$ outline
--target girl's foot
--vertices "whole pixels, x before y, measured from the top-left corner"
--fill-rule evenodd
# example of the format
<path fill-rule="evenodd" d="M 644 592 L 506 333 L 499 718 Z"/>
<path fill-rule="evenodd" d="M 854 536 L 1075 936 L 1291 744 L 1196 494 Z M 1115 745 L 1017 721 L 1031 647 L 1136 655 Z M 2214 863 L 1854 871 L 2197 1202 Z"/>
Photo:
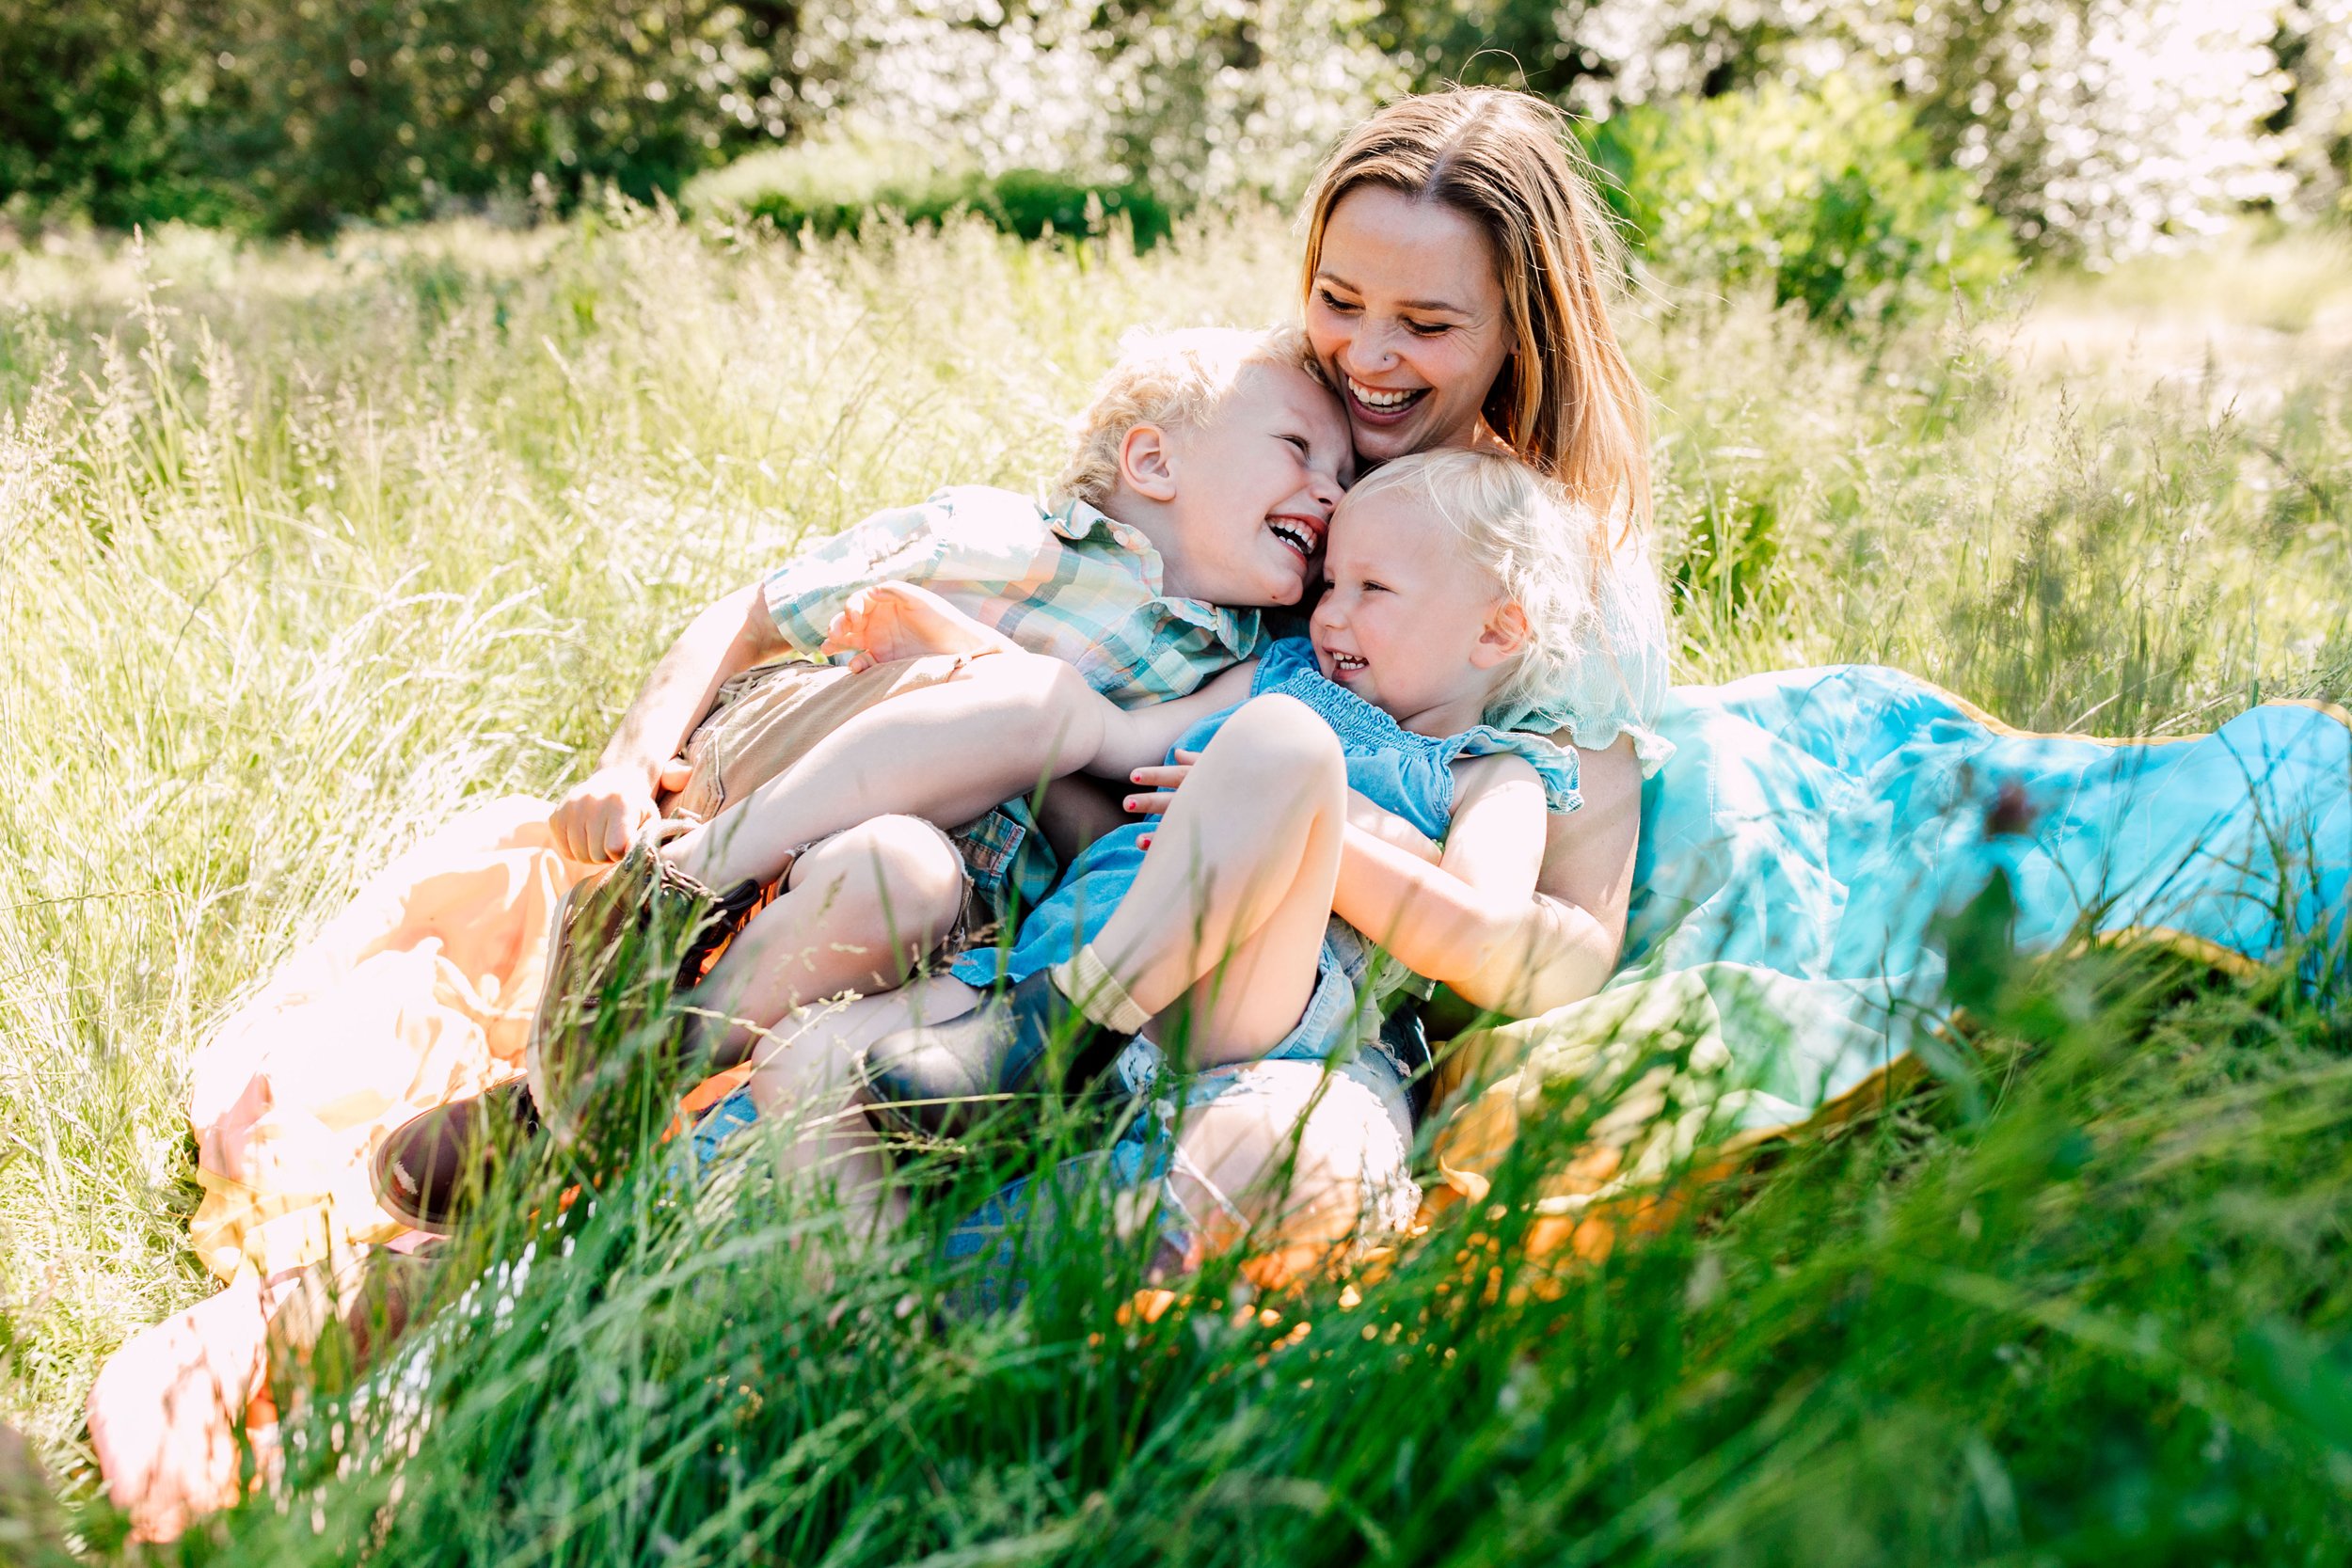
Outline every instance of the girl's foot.
<path fill-rule="evenodd" d="M 830 624 L 821 652 L 853 654 L 850 668 L 854 673 L 879 664 L 939 655 L 972 657 L 992 653 L 1021 652 L 1020 645 L 994 628 L 972 617 L 930 591 L 907 583 L 881 582 L 854 592 Z"/>

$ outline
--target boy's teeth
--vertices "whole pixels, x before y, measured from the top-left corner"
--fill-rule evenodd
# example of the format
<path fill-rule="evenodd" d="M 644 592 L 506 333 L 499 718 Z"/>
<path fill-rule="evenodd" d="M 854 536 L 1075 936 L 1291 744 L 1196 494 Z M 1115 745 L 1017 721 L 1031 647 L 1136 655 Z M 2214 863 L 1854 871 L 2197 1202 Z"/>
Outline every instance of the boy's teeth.
<path fill-rule="evenodd" d="M 1350 377 L 1348 383 L 1351 393 L 1368 407 L 1385 410 L 1402 407 L 1418 397 L 1423 388 L 1414 388 L 1400 390 L 1389 390 L 1371 388 Z"/>

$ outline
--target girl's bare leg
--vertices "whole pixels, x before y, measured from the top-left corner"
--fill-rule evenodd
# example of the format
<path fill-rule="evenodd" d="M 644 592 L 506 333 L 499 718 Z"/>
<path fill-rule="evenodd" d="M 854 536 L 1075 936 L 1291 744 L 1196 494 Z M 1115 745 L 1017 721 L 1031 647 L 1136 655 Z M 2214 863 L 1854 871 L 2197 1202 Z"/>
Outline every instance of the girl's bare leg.
<path fill-rule="evenodd" d="M 768 1034 L 755 1056 L 750 1089 L 761 1117 L 788 1131 L 779 1142 L 779 1164 L 786 1172 L 815 1172 L 834 1185 L 845 1208 L 865 1218 L 864 1233 L 895 1227 L 904 1216 L 905 1199 L 887 1181 L 887 1165 L 866 1115 L 858 1076 L 860 1057 L 872 1040 L 919 1022 L 940 1022 L 961 1016 L 977 1005 L 980 994 L 960 981 L 941 976 L 921 979 L 884 994 L 820 1004 Z"/>
<path fill-rule="evenodd" d="M 914 817 L 892 816 L 861 822 L 803 856 L 792 867 L 785 892 L 749 923 L 688 1000 L 698 1011 L 696 1026 L 717 1069 L 751 1060 L 763 1033 L 808 1004 L 851 991 L 873 994 L 894 990 L 950 932 L 964 899 L 965 872 L 961 856 L 941 830 Z"/>
<path fill-rule="evenodd" d="M 1091 942 L 1138 1005 L 1155 1015 L 1188 998 L 1186 1030 L 1193 1062 L 1203 1067 L 1262 1054 L 1295 1027 L 1312 991 L 1340 863 L 1345 814 L 1345 768 L 1337 739 L 1317 715 L 1295 699 L 1275 695 L 1254 699 L 1228 720 L 1202 753 L 1158 828 L 1136 880 Z"/>

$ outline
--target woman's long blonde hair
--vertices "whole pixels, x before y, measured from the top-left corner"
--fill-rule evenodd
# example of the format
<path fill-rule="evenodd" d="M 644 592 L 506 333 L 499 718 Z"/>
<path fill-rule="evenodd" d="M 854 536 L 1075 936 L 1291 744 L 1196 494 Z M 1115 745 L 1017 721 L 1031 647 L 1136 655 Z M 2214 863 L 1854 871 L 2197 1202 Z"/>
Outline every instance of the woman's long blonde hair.
<path fill-rule="evenodd" d="M 1651 510 L 1648 410 L 1612 325 L 1607 298 L 1616 268 L 1614 235 L 1597 197 L 1571 151 L 1565 118 L 1545 100 L 1498 87 L 1457 87 L 1391 103 L 1357 127 L 1324 165 L 1310 194 L 1302 294 L 1311 298 L 1330 214 L 1344 196 L 1362 185 L 1386 186 L 1415 199 L 1439 201 L 1481 224 L 1499 257 L 1512 352 L 1484 404 L 1486 420 L 1516 451 L 1598 516 L 1619 520 L 1631 533 L 1645 528 Z"/>

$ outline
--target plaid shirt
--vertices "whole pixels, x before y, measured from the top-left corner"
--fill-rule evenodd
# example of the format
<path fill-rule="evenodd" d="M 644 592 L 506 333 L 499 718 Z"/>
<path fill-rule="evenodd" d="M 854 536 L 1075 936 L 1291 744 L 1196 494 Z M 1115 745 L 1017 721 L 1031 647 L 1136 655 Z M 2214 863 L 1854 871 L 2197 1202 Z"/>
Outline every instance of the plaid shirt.
<path fill-rule="evenodd" d="M 922 505 L 884 511 L 797 554 L 766 580 L 766 603 L 778 627 L 797 652 L 816 656 L 831 621 L 855 591 L 886 579 L 924 586 L 1031 651 L 1069 662 L 1104 697 L 1125 707 L 1182 696 L 1257 652 L 1263 639 L 1260 611 L 1224 608 L 1162 594 L 1163 562 L 1143 534 L 1077 499 L 1052 510 L 1021 494 L 982 485 L 945 488 Z M 1036 902 L 1051 887 L 1057 869 L 1025 800 L 1015 800 L 959 831 L 956 836 L 982 891 L 1003 915 Z"/>
<path fill-rule="evenodd" d="M 1257 651 L 1263 638 L 1260 614 L 1163 594 L 1161 558 L 1141 533 L 1075 499 L 1052 511 L 1015 492 L 981 486 L 946 488 L 919 506 L 885 511 L 803 551 L 768 578 L 767 604 L 781 632 L 800 652 L 815 655 L 833 617 L 854 591 L 886 579 L 924 586 L 1029 650 L 1069 662 L 1108 699 L 1125 707 L 1184 695 Z"/>

